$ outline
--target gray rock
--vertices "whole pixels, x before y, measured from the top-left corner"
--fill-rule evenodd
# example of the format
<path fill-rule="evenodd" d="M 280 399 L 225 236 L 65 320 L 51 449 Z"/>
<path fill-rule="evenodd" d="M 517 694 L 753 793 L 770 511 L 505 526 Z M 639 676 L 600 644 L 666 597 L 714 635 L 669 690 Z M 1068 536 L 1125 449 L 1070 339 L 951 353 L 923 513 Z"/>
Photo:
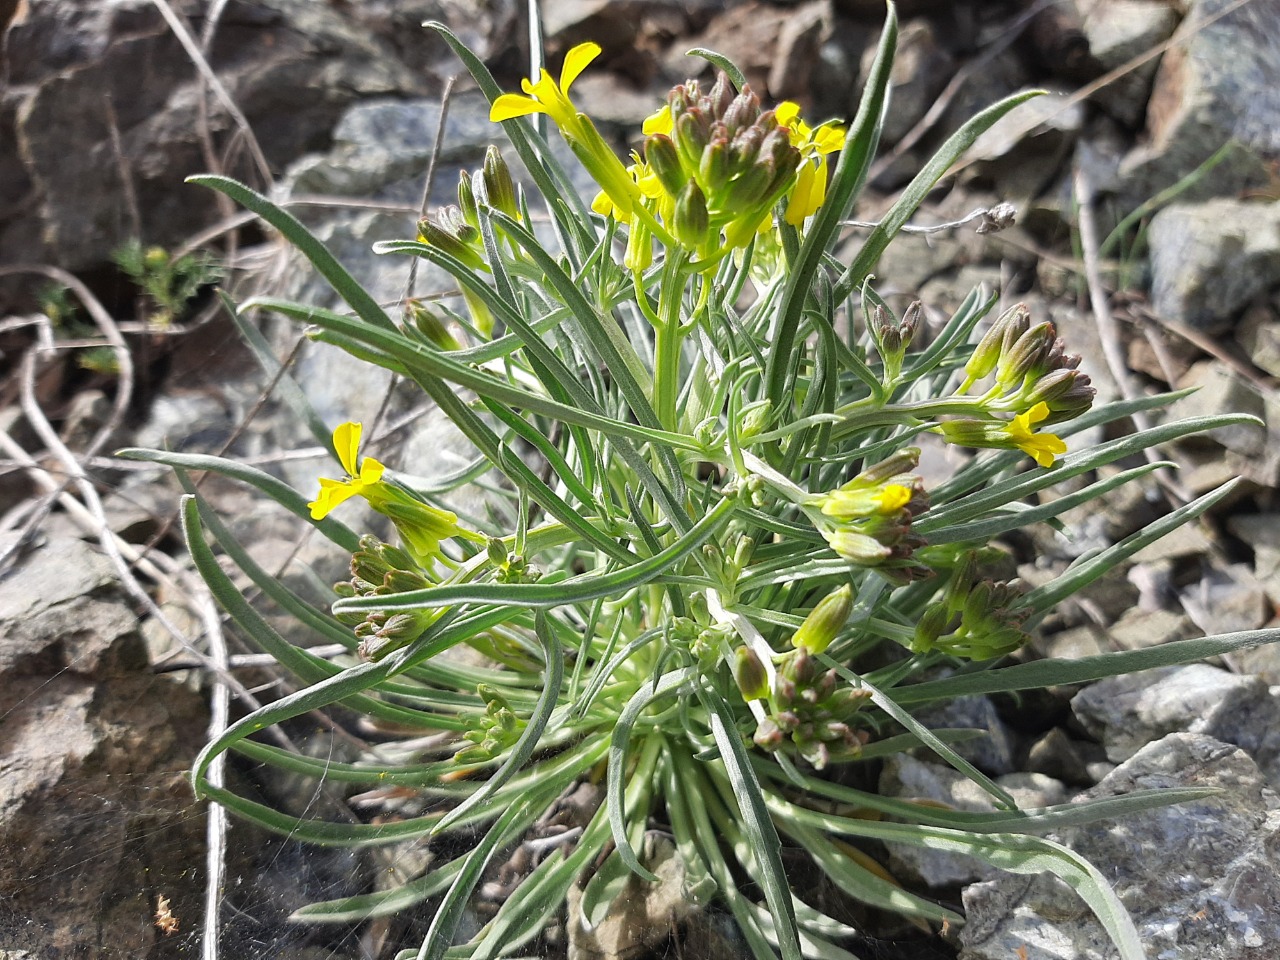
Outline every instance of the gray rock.
<path fill-rule="evenodd" d="M 183 184 L 183 177 L 206 169 L 200 145 L 198 73 L 153 4 L 140 0 L 103 4 L 88 0 L 31 0 L 26 19 L 9 30 L 7 43 L 13 128 L 0 135 L 0 143 L 13 145 L 36 204 L 0 235 L 0 259 L 55 262 L 74 269 L 106 263 L 111 251 L 135 232 L 126 192 L 120 186 L 122 161 L 135 193 L 144 241 L 172 247 L 212 221 L 216 210 L 214 193 Z M 389 39 L 376 36 L 338 5 L 299 0 L 264 0 L 255 4 L 231 3 L 225 10 L 211 57 L 213 69 L 247 118 L 269 163 L 279 168 L 325 138 L 343 109 L 356 98 L 399 93 L 425 95 L 435 83 L 432 73 L 405 66 Z M 233 120 L 211 96 L 208 124 L 218 150 L 236 135 Z M 240 153 L 233 158 L 228 172 L 256 179 Z M 420 28 L 413 36 L 421 45 L 432 42 Z M 86 191 L 85 184 L 106 184 L 112 188 Z M 113 144 L 113 119 L 122 157 Z"/>
<path fill-rule="evenodd" d="M 1206 330 L 1231 322 L 1252 299 L 1280 284 L 1280 205 L 1223 199 L 1216 199 L 1197 204 L 1177 203 L 1162 209 L 1152 220 L 1147 236 L 1150 252 L 1152 305 L 1163 318 Z"/>
<path fill-rule="evenodd" d="M 778 48 L 776 58 L 768 77 L 768 89 L 770 96 L 776 100 L 786 99 L 808 101 L 811 92 L 814 70 L 819 61 L 819 53 L 824 37 L 831 29 L 831 6 L 824 0 L 811 0 L 795 8 L 783 27 L 778 39 Z"/>
<path fill-rule="evenodd" d="M 1082 26 L 1092 56 L 1105 72 L 1123 65 L 1168 39 L 1178 25 L 1179 16 L 1171 6 L 1157 0 L 1095 0 L 1087 5 Z M 1091 99 L 1114 117 L 1129 126 L 1134 126 L 1143 119 L 1159 58 L 1155 58 L 1118 78 L 1095 93 Z"/>
<path fill-rule="evenodd" d="M 1266 182 L 1266 163 L 1280 151 L 1280 8 L 1271 3 L 1246 3 L 1219 17 L 1234 0 L 1187 0 L 1188 13 L 1175 35 L 1176 44 L 1163 56 L 1147 110 L 1147 140 L 1126 157 L 1123 167 L 1122 205 L 1131 209 L 1191 172 L 1227 143 L 1236 147 L 1227 159 L 1182 195 L 1185 200 L 1232 195 Z"/>
<path fill-rule="evenodd" d="M 1010 773 L 1016 769 L 1014 761 L 1016 746 L 1013 734 L 998 715 L 994 706 L 988 698 L 980 696 L 967 696 L 954 699 L 943 705 L 921 711 L 917 714 L 918 719 L 931 729 L 968 729 L 984 731 L 984 736 L 952 746 L 955 752 L 989 775 L 998 776 Z"/>
<path fill-rule="evenodd" d="M 1207 960 L 1266 960 L 1280 941 L 1280 876 L 1275 869 L 1274 851 L 1280 839 L 1280 813 L 1260 771 L 1244 752 L 1206 736 L 1179 732 L 1149 745 L 1113 772 L 1082 799 L 1117 796 L 1142 788 L 1211 787 L 1221 791 L 1218 795 L 1066 831 L 1055 837 L 1099 867 L 1129 910 L 1149 957 Z M 962 931 L 960 960 L 1064 960 L 1102 960 L 1116 956 L 1100 924 L 1067 886 L 1046 874 L 1034 877 L 1012 876 L 970 886 L 963 892 L 968 923 Z"/>
<path fill-rule="evenodd" d="M 1087 687 L 1072 699 L 1072 710 L 1085 728 L 1103 742 L 1110 760 L 1120 762 L 1128 759 L 1145 745 L 1171 732 L 1199 733 L 1236 745 L 1247 751 L 1268 775 L 1275 776 L 1280 770 L 1280 702 L 1260 678 L 1237 675 L 1205 664 L 1191 664 L 1108 678 Z"/>
<path fill-rule="evenodd" d="M 334 144 L 327 155 L 308 155 L 293 165 L 285 176 L 285 190 L 289 193 L 314 193 L 353 196 L 377 194 L 384 186 L 408 179 L 418 181 L 414 197 L 415 204 L 435 145 L 442 106 L 438 100 L 376 98 L 356 104 L 341 117 L 333 132 Z M 488 120 L 488 102 L 479 91 L 467 91 L 453 96 L 440 140 L 441 147 L 437 162 L 442 164 L 436 179 L 441 200 L 448 203 L 456 186 L 455 168 L 462 163 L 478 167 L 488 143 L 503 138 L 499 127 Z"/>
<path fill-rule="evenodd" d="M 1180 399 L 1168 408 L 1168 416 L 1173 419 L 1245 413 L 1265 420 L 1267 413 L 1265 400 L 1256 387 L 1219 361 L 1207 360 L 1193 365 L 1179 383 L 1179 387 L 1196 387 L 1196 392 Z M 1181 441 L 1184 446 L 1210 447 L 1214 453 L 1220 452 L 1220 447 L 1249 458 L 1263 453 L 1267 440 L 1267 432 L 1256 424 L 1244 423 L 1220 427 Z"/>
<path fill-rule="evenodd" d="M 936 801 L 955 809 L 976 812 L 993 812 L 997 809 L 990 795 L 966 776 L 948 766 L 919 760 L 905 753 L 886 761 L 879 785 L 880 794 L 904 799 Z M 936 888 L 952 886 L 1000 875 L 998 869 L 972 857 L 899 843 L 887 843 L 891 869 L 895 875 L 908 877 Z M 1062 783 L 1041 773 L 1020 773 L 999 777 L 996 782 L 1010 793 L 1020 809 L 1032 809 L 1066 802 L 1066 791 Z"/>
<path fill-rule="evenodd" d="M 1254 550 L 1254 574 L 1261 581 L 1268 584 L 1273 600 L 1280 600 L 1280 514 L 1274 513 L 1236 515 L 1228 518 L 1227 525 L 1231 533 L 1242 540 Z"/>
<path fill-rule="evenodd" d="M 202 858 L 203 824 L 185 776 L 206 724 L 200 697 L 169 679 L 151 675 L 134 613 L 112 582 L 111 566 L 84 542 L 59 538 L 27 555 L 0 584 L 0 620 L 5 634 L 0 649 L 0 868 L 0 947 L 45 958 L 52 943 L 66 956 L 178 958 L 182 937 L 167 944 L 150 923 L 157 891 L 166 894 L 177 917 L 200 916 L 200 890 L 191 869 Z"/>
<path fill-rule="evenodd" d="M 1199 580 L 1181 590 L 1179 595 L 1183 608 L 1194 623 L 1207 635 L 1253 630 L 1262 627 L 1273 613 L 1273 607 L 1262 585 L 1254 576 L 1247 564 L 1232 564 L 1223 566 L 1206 564 Z"/>
<path fill-rule="evenodd" d="M 1088 765 L 1103 759 L 1103 749 L 1098 745 L 1090 742 L 1073 740 L 1061 727 L 1055 727 L 1047 732 L 1029 747 L 1025 766 L 1030 772 L 1043 774 L 1065 784 L 1080 785 L 1091 785 L 1096 781 L 1090 776 Z"/>

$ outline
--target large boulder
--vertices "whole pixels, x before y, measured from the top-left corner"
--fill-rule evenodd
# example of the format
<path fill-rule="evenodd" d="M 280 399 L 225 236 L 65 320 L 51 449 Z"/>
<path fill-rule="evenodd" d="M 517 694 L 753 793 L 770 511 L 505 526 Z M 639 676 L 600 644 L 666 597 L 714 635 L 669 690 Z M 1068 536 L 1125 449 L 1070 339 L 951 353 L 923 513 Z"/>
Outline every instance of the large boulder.
<path fill-rule="evenodd" d="M 199 868 L 203 860 L 204 820 L 184 775 L 204 737 L 205 711 L 199 696 L 171 679 L 152 675 L 136 618 L 116 586 L 110 564 L 80 540 L 54 539 L 28 556 L 0 582 L 0 843 L 0 956 L 162 960 L 190 956 L 202 909 Z M 153 924 L 159 896 L 164 896 L 179 924 L 178 936 L 166 936 Z"/>

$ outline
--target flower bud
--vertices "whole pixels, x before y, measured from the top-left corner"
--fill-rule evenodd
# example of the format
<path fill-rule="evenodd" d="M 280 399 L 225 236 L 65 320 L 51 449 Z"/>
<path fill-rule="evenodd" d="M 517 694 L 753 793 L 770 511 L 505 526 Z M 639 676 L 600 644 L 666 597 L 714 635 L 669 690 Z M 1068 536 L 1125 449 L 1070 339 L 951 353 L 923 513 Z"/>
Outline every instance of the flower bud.
<path fill-rule="evenodd" d="M 1045 358 L 1055 338 L 1055 329 L 1051 322 L 1045 321 L 1028 330 L 1008 349 L 1003 352 L 996 367 L 996 378 L 998 383 L 1007 388 L 1018 386 L 1027 375 L 1032 375 Z"/>
<path fill-rule="evenodd" d="M 515 220 L 519 217 L 516 189 L 506 162 L 498 148 L 491 144 L 487 149 L 481 173 L 488 204 Z"/>
<path fill-rule="evenodd" d="M 430 218 L 424 218 L 418 222 L 418 234 L 421 241 L 450 255 L 474 269 L 483 265 L 483 260 L 476 251 L 443 225 Z"/>
<path fill-rule="evenodd" d="M 709 216 L 705 198 L 696 181 L 691 180 L 677 198 L 672 230 L 677 240 L 687 247 L 695 249 L 705 242 L 709 224 Z"/>
<path fill-rule="evenodd" d="M 458 206 L 465 221 L 471 228 L 478 230 L 479 222 L 471 175 L 465 171 L 459 171 L 459 181 L 457 190 Z"/>
<path fill-rule="evenodd" d="M 745 701 L 765 699 L 769 696 L 769 683 L 763 664 L 756 653 L 749 647 L 743 646 L 735 649 L 732 671 L 736 683 Z"/>
<path fill-rule="evenodd" d="M 428 343 L 442 350 L 458 350 L 461 345 L 448 329 L 444 321 L 434 310 L 418 299 L 412 299 L 407 302 L 407 319 L 412 328 Z"/>
<path fill-rule="evenodd" d="M 845 584 L 822 599 L 813 609 L 790 639 L 793 647 L 806 649 L 811 655 L 823 652 L 837 636 L 848 619 L 852 609 L 853 597 L 851 585 Z"/>
<path fill-rule="evenodd" d="M 1029 327 L 1029 309 L 1023 304 L 1017 304 L 998 318 L 980 340 L 965 368 L 966 377 L 971 382 L 982 379 L 994 370 L 1004 351 L 1008 349 Z"/>
<path fill-rule="evenodd" d="M 767 162 L 749 166 L 729 182 L 724 198 L 724 207 L 729 210 L 741 210 L 750 209 L 763 200 L 769 187 L 774 180 L 775 172 L 772 163 Z"/>
<path fill-rule="evenodd" d="M 701 111 L 692 110 L 679 116 L 676 122 L 674 140 L 683 166 L 689 170 L 697 170 L 702 154 L 710 139 L 710 122 Z"/>
<path fill-rule="evenodd" d="M 715 195 L 727 182 L 730 175 L 728 141 L 723 138 L 716 138 L 711 141 L 704 150 L 699 163 L 698 176 L 705 189 Z"/>
<path fill-rule="evenodd" d="M 754 734 L 753 741 L 760 748 L 770 751 L 777 749 L 781 745 L 784 735 L 772 717 L 767 717 L 760 721 Z"/>
<path fill-rule="evenodd" d="M 738 130 L 749 127 L 755 123 L 761 115 L 761 108 L 759 99 L 749 87 L 744 87 L 743 91 L 733 98 L 726 109 L 720 114 L 731 135 Z"/>
<path fill-rule="evenodd" d="M 679 153 L 673 139 L 663 134 L 656 134 L 646 138 L 644 145 L 645 158 L 650 168 L 658 178 L 664 189 L 673 197 L 679 196 L 688 180 L 688 175 L 681 163 Z"/>
<path fill-rule="evenodd" d="M 738 438 L 741 443 L 748 443 L 757 436 L 768 428 L 772 419 L 772 403 L 767 399 L 752 405 L 743 415 L 738 432 Z"/>

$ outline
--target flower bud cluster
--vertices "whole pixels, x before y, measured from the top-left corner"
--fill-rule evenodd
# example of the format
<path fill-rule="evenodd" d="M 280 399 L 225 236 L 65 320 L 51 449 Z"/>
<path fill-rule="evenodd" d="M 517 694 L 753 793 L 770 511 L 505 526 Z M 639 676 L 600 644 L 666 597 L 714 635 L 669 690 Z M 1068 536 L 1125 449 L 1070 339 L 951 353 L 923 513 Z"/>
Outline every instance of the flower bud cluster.
<path fill-rule="evenodd" d="M 351 557 L 351 579 L 334 584 L 334 592 L 341 598 L 384 596 L 421 589 L 433 584 L 409 554 L 370 535 L 360 537 L 359 548 Z M 380 611 L 336 613 L 338 621 L 354 628 L 355 635 L 360 639 L 358 653 L 365 660 L 375 661 L 411 643 L 439 618 L 441 610 L 435 609 L 418 611 Z"/>
<path fill-rule="evenodd" d="M 768 751 L 782 749 L 788 740 L 796 751 L 816 769 L 823 769 L 829 762 L 855 758 L 869 739 L 868 733 L 851 725 L 851 721 L 868 700 L 870 693 L 841 683 L 835 670 L 822 671 L 812 653 L 803 645 L 781 656 L 769 696 L 770 714 L 758 723 L 753 739 L 756 745 Z"/>
<path fill-rule="evenodd" d="M 660 187 L 657 208 L 681 245 L 695 250 L 724 231 L 729 246 L 745 246 L 769 215 L 772 207 L 795 184 L 803 153 L 793 145 L 790 130 L 779 122 L 775 111 L 762 109 L 759 99 L 747 86 L 737 95 L 723 72 L 709 90 L 703 91 L 695 80 L 675 87 L 668 95 L 666 108 L 645 125 L 644 161 Z"/>
<path fill-rule="evenodd" d="M 462 764 L 482 763 L 493 759 L 516 742 L 527 725 L 526 721 L 520 718 L 501 694 L 486 684 L 477 684 L 477 693 L 486 701 L 486 712 L 475 720 L 476 725 L 461 736 L 472 744 L 456 751 L 453 758 L 455 762 Z"/>
<path fill-rule="evenodd" d="M 905 355 L 912 342 L 919 327 L 922 315 L 922 303 L 917 300 L 910 304 L 900 319 L 894 317 L 891 312 L 879 303 L 874 307 L 870 325 L 870 330 L 884 367 L 883 382 L 889 383 L 897 378 L 901 371 Z"/>
<path fill-rule="evenodd" d="M 1042 402 L 1047 405 L 1048 415 L 1043 422 L 1048 425 L 1072 419 L 1084 413 L 1091 407 L 1095 392 L 1089 377 L 1077 369 L 1082 358 L 1067 353 L 1065 342 L 1058 337 L 1055 325 L 1049 320 L 1032 326 L 1028 307 L 1019 303 L 999 317 L 980 341 L 965 368 L 966 379 L 961 391 L 994 372 L 995 385 L 985 398 L 989 409 L 1002 412 L 1025 413 Z"/>
<path fill-rule="evenodd" d="M 917 626 L 911 649 L 918 653 L 936 650 L 953 656 L 971 660 L 987 660 L 1014 652 L 1027 642 L 1029 637 L 1021 628 L 1029 611 L 1017 607 L 1021 592 L 1019 581 L 995 581 L 979 578 L 977 555 L 970 550 L 955 569 L 941 599 L 927 607 Z"/>
<path fill-rule="evenodd" d="M 814 497 L 808 506 L 816 507 L 828 522 L 818 522 L 817 527 L 834 551 L 849 562 L 869 566 L 877 566 L 892 561 L 905 561 L 925 541 L 911 531 L 911 521 L 929 507 L 929 499 L 920 476 L 909 473 L 919 464 L 919 448 L 904 448 L 887 459 L 863 472 L 836 490 Z"/>
<path fill-rule="evenodd" d="M 514 219 L 520 219 L 516 189 L 509 170 L 499 150 L 491 144 L 488 148 L 481 169 L 472 173 L 460 171 L 456 205 L 445 206 L 436 216 L 423 218 L 418 224 L 418 240 L 454 257 L 473 270 L 488 271 L 480 228 L 478 200 Z M 492 332 L 493 318 L 487 306 L 470 292 L 463 290 L 463 296 L 477 328 L 487 336 Z"/>
<path fill-rule="evenodd" d="M 512 552 L 507 552 L 501 538 L 490 538 L 487 543 L 487 554 L 495 572 L 495 581 L 506 584 L 531 583 L 538 581 L 542 575 L 541 569 L 534 565 L 529 564 L 523 555 Z"/>

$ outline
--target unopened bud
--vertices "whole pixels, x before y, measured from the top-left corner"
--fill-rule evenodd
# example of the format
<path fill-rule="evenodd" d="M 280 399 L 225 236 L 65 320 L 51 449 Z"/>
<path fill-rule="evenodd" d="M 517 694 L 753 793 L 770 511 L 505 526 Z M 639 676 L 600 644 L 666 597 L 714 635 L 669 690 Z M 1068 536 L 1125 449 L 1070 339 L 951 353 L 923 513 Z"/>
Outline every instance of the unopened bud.
<path fill-rule="evenodd" d="M 853 594 L 851 585 L 845 584 L 822 599 L 813 609 L 790 639 L 794 647 L 806 649 L 809 653 L 816 654 L 823 652 L 835 638 L 844 626 L 852 610 Z"/>
<path fill-rule="evenodd" d="M 1046 321 L 1036 325 L 1023 334 L 1011 347 L 1003 352 L 996 367 L 996 381 L 1006 387 L 1013 387 L 1018 385 L 1042 363 L 1055 338 L 1055 329 L 1051 322 Z"/>
<path fill-rule="evenodd" d="M 460 171 L 457 193 L 458 206 L 466 223 L 472 228 L 478 230 L 479 222 L 471 175 L 465 171 Z"/>
<path fill-rule="evenodd" d="M 646 138 L 644 145 L 645 158 L 650 168 L 658 178 L 664 189 L 670 196 L 675 197 L 680 195 L 689 179 L 688 174 L 681 163 L 679 153 L 673 140 L 664 134 L 656 134 Z"/>
<path fill-rule="evenodd" d="M 695 181 L 690 181 L 677 198 L 672 227 L 672 231 L 677 239 L 688 248 L 696 248 L 705 242 L 709 224 L 709 216 L 704 195 Z"/>
<path fill-rule="evenodd" d="M 766 699 L 769 694 L 769 684 L 765 669 L 759 657 L 750 647 L 742 646 L 734 650 L 733 676 L 744 701 Z"/>
<path fill-rule="evenodd" d="M 966 377 L 971 381 L 980 380 L 994 370 L 1002 355 L 1029 327 L 1029 312 L 1025 304 L 1017 304 L 998 318 L 980 340 L 965 368 Z"/>
<path fill-rule="evenodd" d="M 457 350 L 461 345 L 448 329 L 444 321 L 436 312 L 417 299 L 408 301 L 407 312 L 408 319 L 413 328 L 430 344 L 442 350 Z"/>
<path fill-rule="evenodd" d="M 751 406 L 743 415 L 738 433 L 740 442 L 747 443 L 767 429 L 772 421 L 772 405 L 769 400 L 765 400 Z"/>
<path fill-rule="evenodd" d="M 487 148 L 481 174 L 489 205 L 516 220 L 519 216 L 516 189 L 506 162 L 498 148 L 492 145 Z"/>

